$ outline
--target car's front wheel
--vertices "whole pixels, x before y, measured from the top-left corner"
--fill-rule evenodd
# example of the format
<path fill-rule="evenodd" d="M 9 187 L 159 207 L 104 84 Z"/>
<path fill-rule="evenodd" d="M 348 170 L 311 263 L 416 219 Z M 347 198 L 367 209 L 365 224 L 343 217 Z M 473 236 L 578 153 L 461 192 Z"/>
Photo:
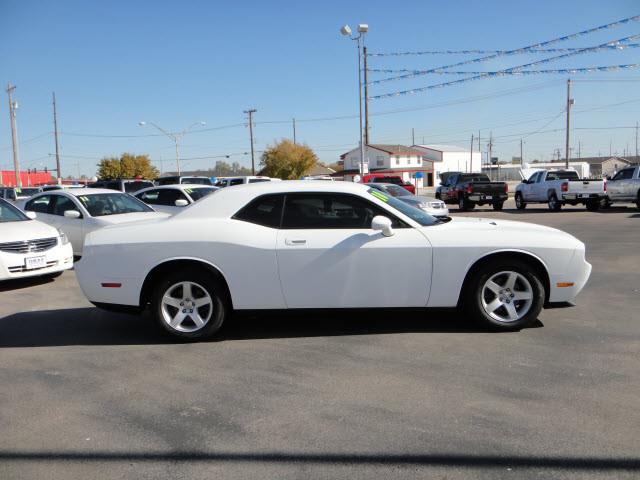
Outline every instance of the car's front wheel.
<path fill-rule="evenodd" d="M 187 340 L 199 340 L 211 337 L 220 329 L 229 311 L 222 286 L 214 277 L 204 272 L 196 271 L 178 272 L 167 276 L 159 282 L 154 292 L 152 303 L 152 311 L 159 325 L 166 331 L 176 337 Z"/>
<path fill-rule="evenodd" d="M 518 192 L 515 197 L 515 201 L 516 207 L 518 210 L 523 210 L 526 208 L 526 204 L 524 201 L 522 194 Z"/>
<path fill-rule="evenodd" d="M 532 269 L 530 265 L 514 259 L 515 260 L 501 260 L 487 265 L 475 274 L 470 280 L 465 297 L 465 304 L 466 310 L 472 317 L 493 330 L 510 331 L 518 330 L 532 324 L 537 318 L 544 304 L 545 296 L 545 290 L 539 274 Z"/>

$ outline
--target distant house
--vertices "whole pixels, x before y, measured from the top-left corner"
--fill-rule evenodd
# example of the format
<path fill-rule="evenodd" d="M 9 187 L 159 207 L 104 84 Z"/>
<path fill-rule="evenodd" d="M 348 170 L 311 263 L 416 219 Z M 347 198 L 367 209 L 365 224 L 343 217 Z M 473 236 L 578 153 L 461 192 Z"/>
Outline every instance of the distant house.
<path fill-rule="evenodd" d="M 573 162 L 577 160 L 589 163 L 591 176 L 597 178 L 607 176 L 612 176 L 621 169 L 633 163 L 638 163 L 640 157 L 633 157 L 603 156 L 605 157 L 589 157 L 577 159 L 572 159 Z"/>
<path fill-rule="evenodd" d="M 370 144 L 364 147 L 364 157 L 370 173 L 381 173 L 400 176 L 405 182 L 417 183 L 418 188 L 425 186 L 432 186 L 434 181 L 433 172 L 433 162 L 424 159 L 422 151 L 402 145 Z M 344 176 L 345 180 L 352 181 L 354 176 L 360 173 L 360 166 L 361 160 L 359 147 L 340 155 L 340 159 L 343 163 L 344 170 L 333 175 L 336 176 Z M 422 178 L 414 178 L 417 172 L 422 172 Z"/>
<path fill-rule="evenodd" d="M 457 171 L 476 173 L 481 171 L 481 151 L 471 151 L 461 147 L 449 145 L 414 145 L 412 148 L 422 153 L 424 159 L 432 162 L 434 174 L 437 183 L 439 183 L 439 175 L 444 172 Z"/>

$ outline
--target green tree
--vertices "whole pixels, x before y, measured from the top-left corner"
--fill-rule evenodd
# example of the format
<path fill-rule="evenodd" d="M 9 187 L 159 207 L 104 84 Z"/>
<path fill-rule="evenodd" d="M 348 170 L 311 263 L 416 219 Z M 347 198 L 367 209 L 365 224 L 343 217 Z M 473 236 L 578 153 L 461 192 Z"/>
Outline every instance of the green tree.
<path fill-rule="evenodd" d="M 131 178 L 140 177 L 148 179 L 156 178 L 159 174 L 157 168 L 152 165 L 148 155 L 136 155 L 128 153 L 124 153 L 119 157 L 104 157 L 98 164 L 97 176 L 101 179 Z"/>
<path fill-rule="evenodd" d="M 319 160 L 311 148 L 305 145 L 295 144 L 289 140 L 284 139 L 272 147 L 267 148 L 264 152 L 261 158 L 261 164 L 264 168 L 263 173 L 268 176 L 285 180 L 298 179 L 308 173 L 315 165 Z"/>

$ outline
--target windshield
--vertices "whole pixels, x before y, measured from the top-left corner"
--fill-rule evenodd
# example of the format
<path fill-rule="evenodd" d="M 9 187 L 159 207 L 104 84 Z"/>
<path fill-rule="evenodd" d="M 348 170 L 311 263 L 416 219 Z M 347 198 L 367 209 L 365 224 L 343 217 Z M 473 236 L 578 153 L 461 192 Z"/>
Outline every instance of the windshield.
<path fill-rule="evenodd" d="M 396 185 L 388 185 L 383 187 L 384 191 L 394 197 L 409 196 L 414 196 L 404 188 Z"/>
<path fill-rule="evenodd" d="M 435 224 L 442 223 L 439 220 L 423 211 L 391 196 L 387 195 L 383 192 L 372 188 L 369 188 L 368 193 L 409 217 L 418 223 L 423 226 L 430 226 Z"/>
<path fill-rule="evenodd" d="M 22 221 L 29 220 L 29 218 L 17 208 L 5 201 L 0 198 L 0 223 Z"/>
<path fill-rule="evenodd" d="M 91 216 L 95 217 L 121 214 L 141 212 L 152 212 L 153 210 L 144 203 L 129 195 L 118 193 L 106 193 L 100 194 L 78 196 L 78 199 Z"/>
<path fill-rule="evenodd" d="M 185 188 L 184 191 L 195 201 L 196 201 L 216 191 L 218 189 L 214 187 L 205 187 L 201 188 Z"/>
<path fill-rule="evenodd" d="M 210 179 L 205 177 L 182 177 L 181 182 L 179 183 L 186 184 L 195 184 L 208 185 L 212 185 L 212 183 Z"/>
<path fill-rule="evenodd" d="M 124 188 L 126 193 L 132 193 L 145 188 L 153 187 L 155 185 L 150 181 L 131 181 L 129 182 L 124 182 Z"/>
<path fill-rule="evenodd" d="M 36 194 L 41 192 L 41 188 L 21 188 L 21 190 L 17 192 L 18 196 L 24 197 L 28 197 Z"/>

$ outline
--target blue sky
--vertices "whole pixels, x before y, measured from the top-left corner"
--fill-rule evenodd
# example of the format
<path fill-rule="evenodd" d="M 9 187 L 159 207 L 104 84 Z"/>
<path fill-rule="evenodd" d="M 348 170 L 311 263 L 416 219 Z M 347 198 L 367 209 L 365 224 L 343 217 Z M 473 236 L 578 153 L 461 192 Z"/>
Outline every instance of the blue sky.
<path fill-rule="evenodd" d="M 54 166 L 50 92 L 57 94 L 64 174 L 93 174 L 98 157 L 126 152 L 149 153 L 158 167 L 173 169 L 174 149 L 169 139 L 160 136 L 126 137 L 156 134 L 150 127 L 138 127 L 139 120 L 153 121 L 169 130 L 179 130 L 197 121 L 207 121 L 207 128 L 236 125 L 232 127 L 191 133 L 182 142 L 183 169 L 212 167 L 218 156 L 231 155 L 229 159 L 248 166 L 249 135 L 243 110 L 257 108 L 255 133 L 257 150 L 292 134 L 290 119 L 297 118 L 297 138 L 314 148 L 323 162 L 334 162 L 340 153 L 358 145 L 356 46 L 337 31 L 342 24 L 369 23 L 366 43 L 370 52 L 446 49 L 513 49 L 639 14 L 640 6 L 636 0 L 598 1 L 463 1 L 269 2 L 159 1 L 61 1 L 0 0 L 0 83 L 15 83 L 22 168 Z M 489 79 L 371 103 L 371 142 L 411 144 L 411 128 L 415 128 L 416 142 L 469 144 L 471 133 L 481 131 L 483 150 L 490 130 L 496 138 L 493 154 L 505 160 L 519 154 L 520 136 L 525 137 L 525 158 L 549 159 L 555 148 L 565 149 L 563 131 L 530 134 L 538 130 L 563 129 L 566 74 Z M 575 75 L 572 147 L 586 155 L 635 149 L 635 130 L 611 127 L 634 126 L 640 118 L 640 70 Z M 557 68 L 640 63 L 640 48 L 579 55 L 548 64 L 543 68 Z M 371 58 L 370 68 L 429 68 L 473 57 L 456 55 Z M 640 21 L 554 46 L 561 47 L 591 46 L 640 33 Z M 0 106 L 0 167 L 9 168 L 12 160 L 6 95 L 3 91 Z M 433 75 L 371 87 L 371 95 L 438 83 L 459 77 Z M 543 58 L 543 54 L 507 57 L 463 68 L 470 70 L 496 70 Z M 350 117 L 316 122 L 304 120 L 333 117 Z M 372 80 L 385 75 L 371 74 Z"/>

